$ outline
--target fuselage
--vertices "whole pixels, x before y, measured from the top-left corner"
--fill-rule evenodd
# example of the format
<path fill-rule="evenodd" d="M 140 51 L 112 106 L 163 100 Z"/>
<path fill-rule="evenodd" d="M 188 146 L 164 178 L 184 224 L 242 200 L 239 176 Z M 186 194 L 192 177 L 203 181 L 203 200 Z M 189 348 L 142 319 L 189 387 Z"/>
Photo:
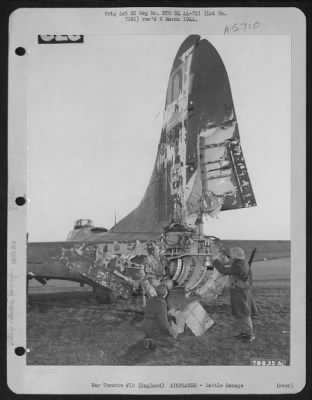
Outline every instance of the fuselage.
<path fill-rule="evenodd" d="M 203 215 L 214 217 L 221 211 L 255 206 L 256 203 L 242 152 L 238 127 L 228 76 L 220 56 L 212 44 L 196 35 L 191 35 L 181 45 L 174 60 L 170 75 L 166 97 L 162 130 L 154 167 L 148 187 L 138 207 L 107 232 L 87 226 L 72 230 L 69 241 L 51 244 L 39 244 L 33 243 L 28 245 L 28 276 L 80 280 L 93 280 L 98 283 L 97 278 L 100 268 L 106 268 L 105 257 L 120 257 L 122 265 L 122 256 L 131 256 L 138 241 L 144 245 L 150 241 L 158 242 L 163 248 L 163 253 L 171 267 L 171 277 L 184 288 L 195 289 L 202 294 L 207 293 L 210 273 L 206 266 L 211 266 L 211 254 L 217 247 L 214 238 L 204 237 L 198 232 L 196 224 Z M 169 225 L 180 225 L 180 237 L 174 245 L 166 245 L 161 236 Z M 180 246 L 180 240 L 188 239 L 188 245 Z M 123 265 L 118 274 L 128 268 Z"/>

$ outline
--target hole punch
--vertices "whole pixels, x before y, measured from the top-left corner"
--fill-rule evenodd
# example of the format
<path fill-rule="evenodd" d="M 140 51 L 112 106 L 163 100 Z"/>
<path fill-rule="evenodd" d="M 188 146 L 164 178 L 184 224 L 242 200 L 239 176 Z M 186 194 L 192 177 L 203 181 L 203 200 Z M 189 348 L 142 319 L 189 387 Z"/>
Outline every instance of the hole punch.
<path fill-rule="evenodd" d="M 19 206 L 23 206 L 26 202 L 26 201 L 25 197 L 17 197 L 15 200 L 16 204 Z"/>
<path fill-rule="evenodd" d="M 24 56 L 26 53 L 26 49 L 23 47 L 17 47 L 15 50 L 16 55 L 20 56 Z"/>
<path fill-rule="evenodd" d="M 16 355 L 19 356 L 23 356 L 26 352 L 26 351 L 24 347 L 16 347 L 15 350 L 14 349 Z"/>

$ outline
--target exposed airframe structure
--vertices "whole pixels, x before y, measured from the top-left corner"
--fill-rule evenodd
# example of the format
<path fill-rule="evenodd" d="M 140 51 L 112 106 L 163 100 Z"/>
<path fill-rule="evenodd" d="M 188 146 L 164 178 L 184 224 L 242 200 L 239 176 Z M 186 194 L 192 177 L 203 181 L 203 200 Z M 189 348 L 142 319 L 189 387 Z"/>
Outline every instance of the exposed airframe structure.
<path fill-rule="evenodd" d="M 163 125 L 154 168 L 149 184 L 141 202 L 136 209 L 118 223 L 109 232 L 88 225 L 72 231 L 66 242 L 50 243 L 28 243 L 28 278 L 45 279 L 54 278 L 76 280 L 94 286 L 99 300 L 106 301 L 113 296 L 127 297 L 142 287 L 145 294 L 154 295 L 156 285 L 169 278 L 175 282 L 176 290 L 186 298 L 197 296 L 208 302 L 219 294 L 226 284 L 227 278 L 212 270 L 212 257 L 223 250 L 222 242 L 213 237 L 204 236 L 201 228 L 203 216 L 208 215 L 214 217 L 223 211 L 255 206 L 256 202 L 242 152 L 239 133 L 228 76 L 220 56 L 212 44 L 196 35 L 191 35 L 181 45 L 174 60 L 167 91 Z"/>
<path fill-rule="evenodd" d="M 175 58 L 170 76 L 167 92 L 163 126 L 154 169 L 148 188 L 139 207 L 120 222 L 112 231 L 116 232 L 129 231 L 162 232 L 164 226 L 171 221 L 193 225 L 199 214 L 205 213 L 213 215 L 220 211 L 255 206 L 256 204 L 240 145 L 240 139 L 229 81 L 224 65 L 215 48 L 206 40 L 200 40 L 200 36 L 190 36 L 182 44 Z"/>

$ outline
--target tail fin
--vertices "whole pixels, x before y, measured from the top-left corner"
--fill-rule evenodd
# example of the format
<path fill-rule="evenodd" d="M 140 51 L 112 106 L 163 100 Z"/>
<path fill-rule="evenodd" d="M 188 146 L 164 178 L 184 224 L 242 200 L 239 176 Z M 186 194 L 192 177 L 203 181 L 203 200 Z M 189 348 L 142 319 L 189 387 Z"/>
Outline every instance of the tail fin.
<path fill-rule="evenodd" d="M 181 45 L 176 55 L 170 75 L 167 92 L 162 131 L 154 168 L 148 187 L 139 206 L 112 228 L 112 232 L 162 232 L 164 227 L 173 221 L 185 225 L 193 225 L 198 215 L 203 213 L 215 216 L 219 211 L 255 206 L 256 203 L 241 148 L 239 133 L 228 76 L 222 61 L 214 46 L 206 40 L 201 40 L 198 35 L 191 35 Z"/>

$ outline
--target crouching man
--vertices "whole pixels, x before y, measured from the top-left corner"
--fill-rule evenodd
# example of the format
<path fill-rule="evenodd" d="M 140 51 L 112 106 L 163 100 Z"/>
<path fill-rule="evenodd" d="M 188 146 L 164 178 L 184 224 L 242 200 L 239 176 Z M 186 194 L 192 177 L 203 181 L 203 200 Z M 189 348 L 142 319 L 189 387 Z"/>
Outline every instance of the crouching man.
<path fill-rule="evenodd" d="M 166 286 L 161 283 L 156 289 L 157 296 L 152 297 L 148 300 L 145 309 L 143 329 L 144 333 L 145 333 L 144 346 L 147 349 L 155 347 L 155 343 L 158 344 L 168 344 L 168 338 L 173 337 L 171 338 L 177 339 L 177 334 L 176 332 L 169 323 L 168 318 L 168 314 L 166 298 L 168 294 L 168 290 Z"/>
<path fill-rule="evenodd" d="M 251 315 L 252 298 L 251 287 L 249 280 L 250 269 L 248 264 L 245 259 L 245 253 L 240 247 L 230 248 L 230 260 L 225 262 L 218 259 L 214 260 L 213 265 L 221 274 L 231 275 L 231 304 L 233 316 L 237 319 L 240 332 L 236 337 L 244 341 L 249 343 L 255 340 Z M 224 265 L 229 264 L 229 267 Z"/>

